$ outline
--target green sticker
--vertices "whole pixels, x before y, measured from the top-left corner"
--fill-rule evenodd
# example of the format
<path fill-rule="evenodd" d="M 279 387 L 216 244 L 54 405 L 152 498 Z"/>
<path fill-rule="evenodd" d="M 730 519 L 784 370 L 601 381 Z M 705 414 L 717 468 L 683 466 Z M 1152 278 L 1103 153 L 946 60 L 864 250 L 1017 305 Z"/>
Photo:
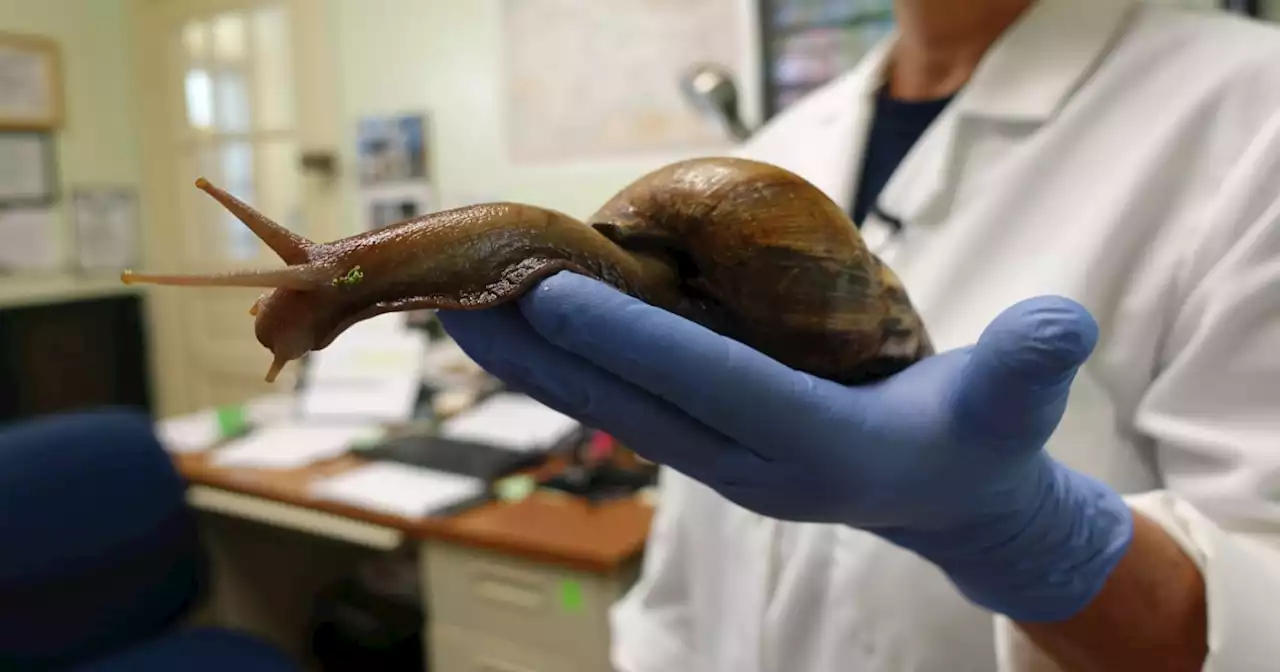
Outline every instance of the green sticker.
<path fill-rule="evenodd" d="M 562 608 L 566 611 L 573 612 L 578 612 L 582 610 L 583 606 L 583 602 L 582 587 L 577 581 L 566 580 L 561 582 L 560 592 Z"/>
<path fill-rule="evenodd" d="M 537 481 L 532 476 L 526 475 L 507 477 L 495 483 L 495 490 L 498 497 L 505 502 L 517 502 L 527 498 L 537 488 Z"/>
<path fill-rule="evenodd" d="M 383 428 L 373 428 L 354 438 L 350 447 L 354 450 L 363 450 L 375 447 L 382 443 L 386 435 L 386 430 Z"/>
<path fill-rule="evenodd" d="M 220 434 L 224 438 L 237 435 L 244 431 L 247 425 L 244 408 L 238 405 L 225 406 L 218 407 L 216 411 L 217 420 Z"/>

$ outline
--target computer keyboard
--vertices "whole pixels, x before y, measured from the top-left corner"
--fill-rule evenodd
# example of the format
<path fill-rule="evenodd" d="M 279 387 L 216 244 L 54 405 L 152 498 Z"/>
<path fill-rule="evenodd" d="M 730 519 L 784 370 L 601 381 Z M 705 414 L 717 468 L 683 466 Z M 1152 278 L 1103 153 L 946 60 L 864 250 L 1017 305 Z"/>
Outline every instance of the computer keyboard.
<path fill-rule="evenodd" d="M 362 457 L 373 460 L 384 460 L 452 473 L 476 477 L 489 481 L 496 480 L 519 470 L 539 465 L 548 458 L 546 452 L 523 452 L 482 444 L 430 435 L 411 435 L 393 438 L 359 452 Z"/>

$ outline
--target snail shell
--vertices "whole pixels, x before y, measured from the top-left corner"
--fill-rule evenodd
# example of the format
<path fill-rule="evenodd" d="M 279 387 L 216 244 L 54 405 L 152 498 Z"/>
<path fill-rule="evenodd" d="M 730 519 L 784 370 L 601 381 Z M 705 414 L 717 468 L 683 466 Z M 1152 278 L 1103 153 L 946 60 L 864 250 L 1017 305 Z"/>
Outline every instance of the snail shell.
<path fill-rule="evenodd" d="M 255 286 L 271 288 L 253 307 L 257 339 L 275 355 L 266 379 L 273 380 L 287 362 L 327 346 L 352 324 L 386 312 L 422 309 L 481 309 L 514 300 L 538 281 L 563 269 L 584 274 L 752 347 L 788 366 L 840 383 L 857 384 L 885 377 L 934 352 L 928 335 L 897 276 L 868 250 L 848 215 L 815 186 L 781 167 L 747 159 L 715 157 L 680 161 L 652 171 L 621 190 L 585 223 L 555 211 L 517 203 L 488 203 L 437 212 L 327 243 L 311 242 L 279 226 L 249 206 L 202 179 L 196 183 L 240 219 L 284 260 L 286 268 L 203 275 L 123 274 L 124 282 L 195 286 Z"/>

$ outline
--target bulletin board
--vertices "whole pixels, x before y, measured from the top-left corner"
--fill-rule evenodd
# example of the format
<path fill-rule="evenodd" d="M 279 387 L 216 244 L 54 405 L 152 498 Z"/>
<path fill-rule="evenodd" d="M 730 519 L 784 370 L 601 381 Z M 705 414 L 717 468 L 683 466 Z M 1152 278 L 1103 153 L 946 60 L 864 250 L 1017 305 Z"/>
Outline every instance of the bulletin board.
<path fill-rule="evenodd" d="M 764 64 L 763 73 L 764 111 L 766 118 L 771 117 L 850 69 L 893 29 L 892 0 L 759 0 L 758 6 Z"/>

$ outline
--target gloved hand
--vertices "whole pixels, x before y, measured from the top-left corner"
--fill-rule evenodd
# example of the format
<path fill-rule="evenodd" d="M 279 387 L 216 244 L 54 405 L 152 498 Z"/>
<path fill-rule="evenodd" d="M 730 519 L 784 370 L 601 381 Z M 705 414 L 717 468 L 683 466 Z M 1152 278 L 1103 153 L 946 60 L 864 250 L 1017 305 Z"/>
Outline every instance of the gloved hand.
<path fill-rule="evenodd" d="M 516 304 L 478 312 L 440 312 L 444 327 L 475 361 L 513 388 L 612 435 L 648 459 L 669 466 L 705 484 L 747 509 L 778 519 L 844 524 L 872 532 L 937 564 L 972 602 L 1020 621 L 1062 620 L 1091 601 L 1127 547 L 1132 535 L 1131 513 L 1115 491 L 1052 460 L 1042 448 L 1062 417 L 1071 380 L 1094 346 L 1098 328 L 1083 308 L 1063 298 L 1043 297 L 1016 304 L 996 319 L 973 346 L 932 356 L 877 384 L 846 387 L 788 368 L 752 349 L 583 276 L 564 272 L 542 282 Z"/>

